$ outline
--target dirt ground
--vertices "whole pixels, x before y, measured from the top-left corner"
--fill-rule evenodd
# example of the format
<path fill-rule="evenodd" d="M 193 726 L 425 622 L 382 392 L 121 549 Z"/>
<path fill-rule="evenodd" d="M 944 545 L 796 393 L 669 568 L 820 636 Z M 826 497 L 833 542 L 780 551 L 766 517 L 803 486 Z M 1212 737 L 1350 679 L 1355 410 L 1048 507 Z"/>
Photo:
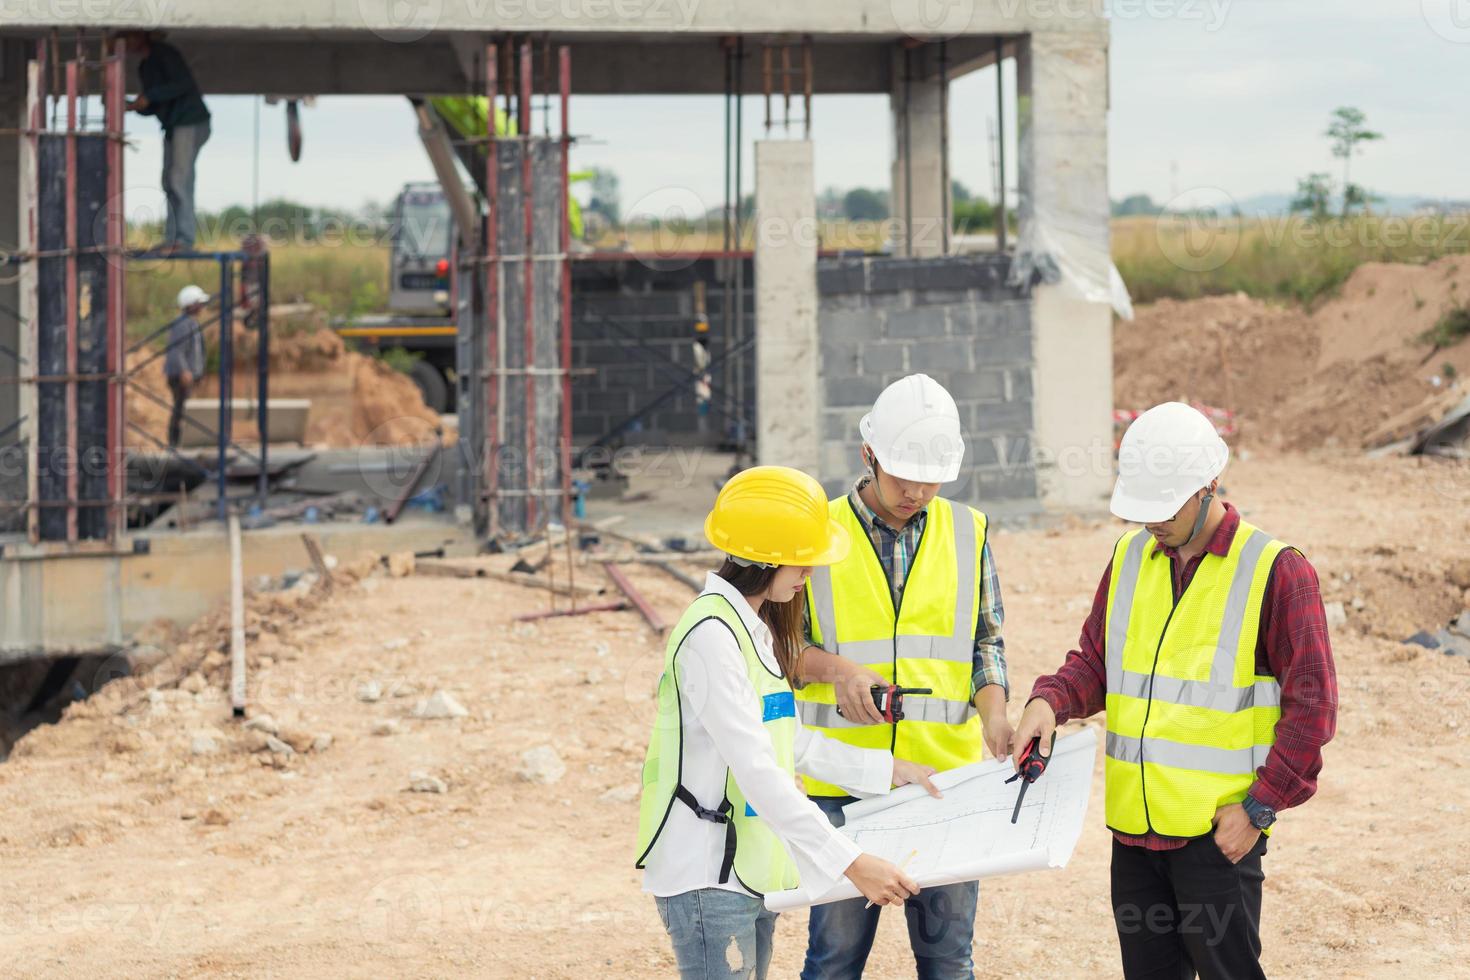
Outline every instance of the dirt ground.
<path fill-rule="evenodd" d="M 298 590 L 255 597 L 251 612 L 251 715 L 271 714 L 296 753 L 251 750 L 265 739 L 228 718 L 221 617 L 212 616 L 178 637 L 159 630 L 147 640 L 175 652 L 145 680 L 123 680 L 22 740 L 0 772 L 0 924 L 8 974 L 20 976 L 483 977 L 639 977 L 672 975 L 672 952 L 631 862 L 637 787 L 661 645 L 633 611 L 513 625 L 516 612 L 547 608 L 546 593 L 487 580 L 391 575 L 373 562 L 342 555 L 336 592 L 322 599 Z M 1368 461 L 1355 454 L 1286 455 L 1260 451 L 1228 471 L 1228 496 L 1254 521 L 1303 548 L 1319 569 L 1326 598 L 1346 604 L 1349 622 L 1334 633 L 1343 707 L 1316 798 L 1283 816 L 1265 862 L 1264 960 L 1270 975 L 1297 977 L 1431 977 L 1461 973 L 1470 954 L 1470 778 L 1470 662 L 1400 645 L 1409 630 L 1440 625 L 1469 602 L 1470 465 L 1411 459 Z M 1108 900 L 1109 836 L 1103 825 L 1100 758 L 1087 826 L 1068 869 L 984 882 L 974 952 L 980 977 L 1115 976 L 1120 972 Z M 1034 676 L 1057 665 L 1075 639 L 1119 524 L 1078 521 L 1048 530 L 997 531 L 992 539 L 1006 598 L 1013 715 L 1018 715 Z M 868 975 L 912 976 L 901 915 L 885 913 Z M 781 917 L 772 976 L 795 976 L 804 948 L 804 912 Z M 691 592 L 655 570 L 630 565 L 630 574 L 672 622 Z M 523 751 L 553 744 L 567 769 L 558 782 L 534 783 L 519 776 Z M 468 709 L 464 718 L 413 718 L 415 703 L 442 688 Z M 412 777 L 443 780 L 445 793 L 407 791 Z M 364 683 L 376 681 L 382 696 L 362 701 Z M 589 567 L 578 581 L 603 581 Z"/>
<path fill-rule="evenodd" d="M 432 439 L 442 420 L 426 406 L 414 381 L 377 358 L 349 349 L 317 310 L 295 306 L 273 308 L 269 392 L 271 398 L 310 398 L 304 445 L 315 448 L 413 444 Z M 166 438 L 171 397 L 163 372 L 163 359 L 150 347 L 129 357 L 134 384 L 127 401 L 128 420 L 159 442 Z M 237 398 L 255 399 L 257 348 L 255 334 L 237 323 L 233 335 L 236 372 L 232 389 Z M 220 377 L 211 372 L 200 380 L 191 397 L 219 398 Z M 237 422 L 233 434 L 237 443 L 259 442 L 259 436 L 251 423 Z M 129 444 L 146 449 L 156 444 L 129 430 Z M 206 331 L 208 343 L 213 343 L 218 331 L 213 327 Z M 135 390 L 138 386 L 154 396 Z"/>
<path fill-rule="evenodd" d="M 1423 265 L 1370 263 L 1358 267 L 1337 294 L 1314 309 L 1269 304 L 1241 294 L 1184 301 L 1166 300 L 1140 308 L 1135 322 L 1117 324 L 1114 334 L 1115 402 L 1118 408 L 1141 409 L 1168 399 L 1194 400 L 1238 412 L 1243 445 L 1277 449 L 1354 448 L 1370 445 L 1381 423 L 1470 377 L 1470 337 L 1441 350 L 1420 339 L 1445 313 L 1470 301 L 1470 259 L 1457 255 Z"/>

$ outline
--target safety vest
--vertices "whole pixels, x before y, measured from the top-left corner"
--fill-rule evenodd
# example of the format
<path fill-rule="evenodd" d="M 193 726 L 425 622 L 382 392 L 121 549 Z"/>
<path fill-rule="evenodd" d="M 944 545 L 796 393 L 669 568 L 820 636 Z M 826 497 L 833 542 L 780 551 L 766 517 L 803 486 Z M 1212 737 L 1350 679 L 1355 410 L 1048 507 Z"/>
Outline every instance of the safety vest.
<path fill-rule="evenodd" d="M 684 614 L 669 637 L 657 697 L 658 709 L 644 765 L 636 866 L 643 868 L 675 804 L 688 806 L 702 819 L 726 825 L 725 851 L 718 881 L 727 884 L 732 871 L 741 887 L 757 895 L 798 886 L 797 868 L 781 841 L 750 805 L 727 767 L 724 798 L 713 808 L 704 807 L 682 783 L 682 744 L 683 722 L 676 660 L 688 635 L 698 625 L 714 618 L 730 630 L 739 644 L 767 733 L 771 739 L 779 766 L 794 776 L 794 747 L 797 728 L 794 697 L 787 679 L 765 667 L 739 614 L 723 595 L 708 593 L 697 597 Z"/>
<path fill-rule="evenodd" d="M 1280 688 L 1274 677 L 1256 675 L 1256 650 L 1262 604 L 1274 560 L 1288 545 L 1242 521 L 1226 556 L 1205 553 L 1188 587 L 1175 599 L 1170 560 L 1159 556 L 1156 540 L 1142 528 L 1124 535 L 1114 548 L 1105 626 L 1106 698 L 1106 821 L 1113 830 L 1137 836 L 1149 831 L 1168 837 L 1189 838 L 1209 833 L 1217 808 L 1244 799 L 1275 738 L 1275 724 L 1280 715 Z"/>
<path fill-rule="evenodd" d="M 837 714 L 833 685 L 809 682 L 796 694 L 803 723 L 847 744 L 889 750 L 896 756 L 945 770 L 982 760 L 983 743 L 979 719 L 972 702 L 973 650 L 978 617 L 980 556 L 987 534 L 987 519 L 981 511 L 937 497 L 930 503 L 923 532 L 895 610 L 890 582 L 864 526 L 846 496 L 830 501 L 830 513 L 850 534 L 854 543 L 848 557 L 835 566 L 814 568 L 806 591 L 813 643 L 878 673 L 884 679 L 901 686 L 933 689 L 930 696 L 906 695 L 903 702 L 904 720 L 891 724 L 857 724 Z M 808 795 L 822 797 L 849 796 L 843 788 L 806 777 Z"/>

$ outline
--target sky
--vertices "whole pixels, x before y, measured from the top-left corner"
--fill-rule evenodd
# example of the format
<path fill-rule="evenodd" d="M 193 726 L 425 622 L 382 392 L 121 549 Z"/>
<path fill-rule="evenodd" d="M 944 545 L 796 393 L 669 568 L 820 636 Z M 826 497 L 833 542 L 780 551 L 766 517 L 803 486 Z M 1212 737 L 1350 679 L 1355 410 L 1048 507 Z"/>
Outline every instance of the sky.
<path fill-rule="evenodd" d="M 1109 183 L 1113 199 L 1144 192 L 1160 202 L 1215 187 L 1236 199 L 1293 191 L 1297 178 L 1313 171 L 1341 172 L 1322 133 L 1334 107 L 1356 105 L 1385 137 L 1353 161 L 1353 179 L 1378 194 L 1470 199 L 1470 132 L 1463 99 L 1470 82 L 1470 0 L 1106 0 L 1112 19 Z M 303 110 L 304 153 L 293 165 L 286 151 L 284 107 L 245 97 L 209 97 L 214 132 L 200 155 L 197 203 L 206 210 L 250 203 L 257 178 L 261 200 L 282 196 L 308 204 L 356 209 L 368 201 L 388 202 L 403 181 L 433 179 L 407 102 L 399 97 L 325 97 Z M 624 213 L 717 206 L 722 196 L 722 100 L 718 97 L 580 97 L 572 101 L 573 168 L 606 167 L 618 173 Z M 887 187 L 892 138 L 885 96 L 818 96 L 812 113 L 817 187 Z M 951 173 L 974 191 L 993 199 L 992 155 L 996 79 L 993 68 L 954 81 L 951 94 Z M 154 120 L 129 114 L 128 130 L 135 143 L 125 160 L 130 213 L 136 217 L 162 207 L 157 182 L 162 147 Z M 751 143 L 760 133 L 763 110 L 759 97 L 746 98 L 746 192 L 751 191 Z M 1009 183 L 1014 194 L 1014 111 L 1008 107 Z M 1002 80 L 1009 101 L 1014 99 L 1014 72 L 1007 69 Z"/>

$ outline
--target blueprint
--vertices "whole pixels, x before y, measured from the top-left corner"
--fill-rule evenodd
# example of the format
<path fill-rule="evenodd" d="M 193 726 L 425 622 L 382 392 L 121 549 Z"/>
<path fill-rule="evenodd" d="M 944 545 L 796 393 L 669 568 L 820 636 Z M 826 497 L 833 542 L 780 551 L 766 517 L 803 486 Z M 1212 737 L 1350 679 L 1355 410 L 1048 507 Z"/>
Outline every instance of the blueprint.
<path fill-rule="evenodd" d="M 936 800 L 918 786 L 904 786 L 882 797 L 854 802 L 843 809 L 847 821 L 841 830 L 864 851 L 897 863 L 922 887 L 1065 866 L 1078 840 L 1086 813 L 1096 751 L 1095 729 L 1088 727 L 1058 739 L 1045 773 L 1028 789 L 1016 823 L 1010 823 L 1021 782 L 1005 783 L 1014 773 L 1010 760 L 989 760 L 939 774 L 932 780 L 944 796 Z M 824 894 L 812 895 L 800 888 L 768 894 L 764 902 L 771 911 L 781 911 L 860 896 L 855 886 L 844 878 Z"/>

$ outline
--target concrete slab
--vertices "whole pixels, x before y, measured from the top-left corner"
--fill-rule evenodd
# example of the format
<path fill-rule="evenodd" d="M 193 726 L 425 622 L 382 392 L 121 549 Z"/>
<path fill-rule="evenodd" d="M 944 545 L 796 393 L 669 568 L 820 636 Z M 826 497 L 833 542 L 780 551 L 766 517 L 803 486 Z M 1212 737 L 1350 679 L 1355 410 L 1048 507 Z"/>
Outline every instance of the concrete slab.
<path fill-rule="evenodd" d="M 99 547 L 68 556 L 31 548 L 18 538 L 0 539 L 0 663 L 42 656 L 105 652 L 121 648 L 140 627 L 159 617 L 186 625 L 227 599 L 230 580 L 228 536 L 222 526 L 213 522 L 188 530 L 134 535 L 112 550 Z M 394 525 L 353 523 L 287 524 L 246 532 L 242 540 L 245 578 L 310 568 L 300 534 L 309 530 L 321 543 L 324 552 L 348 561 L 366 551 L 384 554 L 407 550 L 424 551 L 443 547 L 463 553 L 473 546 L 469 534 L 446 519 L 406 514 Z"/>

